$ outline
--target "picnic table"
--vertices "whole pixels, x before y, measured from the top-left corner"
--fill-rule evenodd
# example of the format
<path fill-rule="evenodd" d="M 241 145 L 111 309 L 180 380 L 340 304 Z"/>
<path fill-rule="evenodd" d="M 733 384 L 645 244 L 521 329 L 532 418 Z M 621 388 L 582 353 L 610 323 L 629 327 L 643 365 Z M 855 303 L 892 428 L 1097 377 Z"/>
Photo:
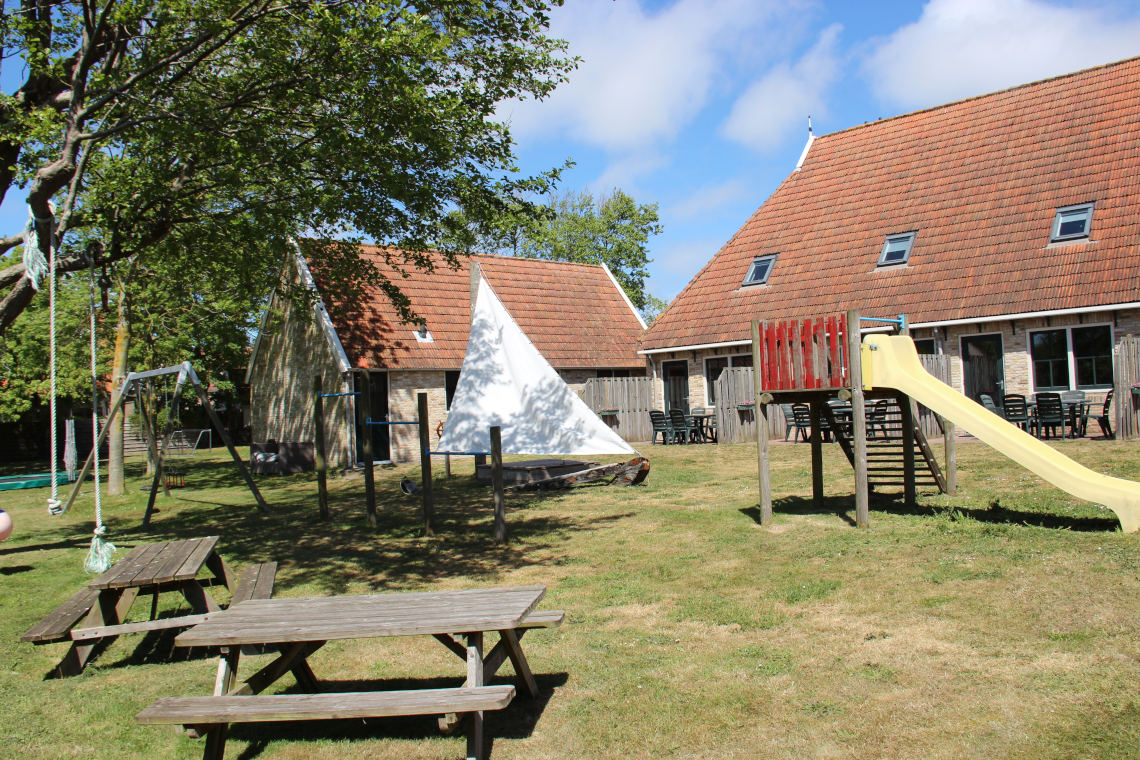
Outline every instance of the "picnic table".
<path fill-rule="evenodd" d="M 283 598 L 243 601 L 178 635 L 175 646 L 213 646 L 222 647 L 213 697 L 163 698 L 137 715 L 139 723 L 178 723 L 201 727 L 207 734 L 205 758 L 222 758 L 229 723 L 393 715 L 444 714 L 450 726 L 458 722 L 455 714 L 468 714 L 467 757 L 483 757 L 483 710 L 503 709 L 514 696 L 514 686 L 486 686 L 508 658 L 523 686 L 533 698 L 539 691 L 519 642 L 528 629 L 560 625 L 564 613 L 534 611 L 546 591 L 543 585 L 504 588 L 303 598 Z M 307 659 L 330 640 L 417 635 L 433 637 L 466 662 L 466 681 L 460 688 L 316 694 L 322 688 Z M 240 650 L 250 645 L 278 651 L 277 658 L 237 684 Z M 287 673 L 291 672 L 305 694 L 259 694 Z M 496 631 L 500 637 L 490 652 L 484 654 L 484 635 Z"/>
<path fill-rule="evenodd" d="M 110 642 L 123 634 L 189 627 L 202 622 L 221 608 L 206 588 L 222 584 L 238 598 L 271 593 L 276 563 L 251 566 L 238 582 L 216 549 L 219 536 L 137 545 L 104 573 L 93 580 L 24 634 L 20 640 L 41 644 L 69 640 L 73 643 L 55 670 L 62 676 L 77 674 L 83 670 L 98 645 Z M 160 594 L 179 594 L 190 604 L 191 614 L 156 618 Z M 138 596 L 152 595 L 150 620 L 124 623 Z M 206 578 L 198 578 L 204 567 L 209 572 Z"/>

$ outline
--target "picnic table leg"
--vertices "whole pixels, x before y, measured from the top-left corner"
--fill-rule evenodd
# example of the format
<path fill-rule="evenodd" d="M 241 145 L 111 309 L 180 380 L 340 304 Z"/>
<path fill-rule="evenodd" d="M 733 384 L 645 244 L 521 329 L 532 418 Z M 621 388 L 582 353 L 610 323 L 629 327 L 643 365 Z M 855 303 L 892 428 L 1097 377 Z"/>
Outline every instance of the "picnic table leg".
<path fill-rule="evenodd" d="M 466 634 L 467 642 L 467 685 L 473 687 L 479 687 L 484 685 L 484 663 L 482 651 L 483 645 L 483 632 L 471 632 Z M 483 729 L 483 711 L 474 711 L 470 713 L 467 737 L 467 760 L 481 760 L 483 753 L 484 736 Z"/>
<path fill-rule="evenodd" d="M 523 681 L 532 699 L 538 699 L 539 691 L 531 670 L 519 643 L 519 637 L 513 629 L 500 631 L 501 640 L 505 645 L 507 653 L 510 658 L 516 672 Z"/>
<path fill-rule="evenodd" d="M 243 684 L 227 692 L 228 695 L 258 694 L 287 672 L 292 672 L 302 687 L 314 692 L 319 691 L 319 685 L 305 659 L 324 645 L 324 640 L 314 642 L 300 642 L 284 647 L 279 657 L 245 680 Z M 307 675 L 298 676 L 298 669 Z"/>
<path fill-rule="evenodd" d="M 236 589 L 236 578 L 231 570 L 220 555 L 216 551 L 212 551 L 206 561 L 206 566 L 213 574 L 217 579 L 221 580 L 229 591 L 232 592 Z"/>
<path fill-rule="evenodd" d="M 221 609 L 220 605 L 212 598 L 201 584 L 196 580 L 189 580 L 181 583 L 179 587 L 180 591 L 190 604 L 193 610 L 197 613 L 201 614 L 218 611 Z"/>
<path fill-rule="evenodd" d="M 119 624 L 139 594 L 136 587 L 126 589 L 102 589 L 97 600 L 78 627 L 84 628 Z M 82 671 L 92 655 L 95 648 L 102 642 L 112 643 L 118 636 L 108 636 L 81 642 L 73 642 L 55 670 L 60 677 L 76 675 Z"/>

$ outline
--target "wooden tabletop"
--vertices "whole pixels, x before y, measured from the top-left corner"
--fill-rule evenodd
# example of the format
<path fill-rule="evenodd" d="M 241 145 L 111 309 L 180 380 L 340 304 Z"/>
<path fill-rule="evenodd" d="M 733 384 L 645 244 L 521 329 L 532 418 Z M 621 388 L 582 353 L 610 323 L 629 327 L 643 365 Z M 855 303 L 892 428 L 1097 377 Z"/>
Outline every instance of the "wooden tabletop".
<path fill-rule="evenodd" d="M 109 589 L 137 587 L 194 579 L 214 550 L 219 537 L 209 537 L 141 545 L 134 548 L 107 571 L 88 584 L 92 589 Z"/>
<path fill-rule="evenodd" d="M 244 601 L 211 616 L 209 620 L 179 635 L 174 641 L 179 646 L 210 646 L 318 641 L 385 636 L 458 633 L 515 629 L 533 611 L 545 593 L 545 585 L 473 590 L 298 598 L 281 598 Z"/>

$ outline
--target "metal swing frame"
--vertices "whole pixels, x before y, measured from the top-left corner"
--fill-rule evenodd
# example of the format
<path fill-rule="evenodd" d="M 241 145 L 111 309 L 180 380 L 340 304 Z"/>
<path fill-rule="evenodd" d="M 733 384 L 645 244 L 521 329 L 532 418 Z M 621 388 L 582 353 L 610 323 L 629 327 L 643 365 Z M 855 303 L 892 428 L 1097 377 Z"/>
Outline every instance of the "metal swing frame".
<path fill-rule="evenodd" d="M 163 376 L 177 375 L 173 397 L 171 402 L 176 408 L 180 401 L 187 380 L 192 385 L 200 402 L 206 410 L 211 421 L 231 455 L 237 467 L 263 513 L 269 513 L 269 508 L 253 480 L 249 471 L 225 429 L 196 373 L 188 361 L 182 364 L 140 372 L 129 373 L 124 380 L 116 401 L 109 413 L 99 437 L 76 480 L 60 514 L 66 513 L 73 503 L 84 480 L 91 470 L 94 460 L 108 435 L 115 417 L 119 414 L 132 388 L 140 388 L 140 382 Z M 155 471 L 142 524 L 144 528 L 149 526 L 160 482 L 164 483 L 164 491 L 168 495 L 163 478 L 165 457 L 173 435 L 174 419 L 168 416 L 166 427 L 158 453 Z"/>

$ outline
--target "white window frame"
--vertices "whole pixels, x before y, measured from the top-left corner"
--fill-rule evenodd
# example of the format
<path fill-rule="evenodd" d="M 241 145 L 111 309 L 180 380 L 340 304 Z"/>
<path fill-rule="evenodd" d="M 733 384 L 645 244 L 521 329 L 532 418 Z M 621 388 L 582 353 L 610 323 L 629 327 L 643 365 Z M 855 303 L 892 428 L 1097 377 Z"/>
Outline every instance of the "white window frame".
<path fill-rule="evenodd" d="M 886 268 L 906 265 L 913 250 L 915 240 L 917 235 L 917 231 L 888 235 L 881 251 L 877 266 Z M 890 250 L 893 243 L 896 243 L 905 241 L 906 245 L 902 259 L 894 261 L 886 261 L 888 252 L 895 252 Z"/>
<path fill-rule="evenodd" d="M 767 284 L 768 281 L 777 261 L 778 254 L 768 254 L 754 257 L 750 263 L 741 287 L 746 288 L 755 287 Z M 762 279 L 750 279 L 752 274 L 758 265 L 763 262 L 767 262 L 767 268 Z"/>
<path fill-rule="evenodd" d="M 1033 333 L 1064 330 L 1066 335 L 1066 348 L 1069 385 L 1068 390 L 1082 390 L 1096 392 L 1106 390 L 1113 386 L 1092 386 L 1084 388 L 1078 388 L 1077 383 L 1076 360 L 1073 348 L 1072 330 L 1077 329 L 1099 327 L 1107 327 L 1110 335 L 1110 346 L 1115 347 L 1115 331 L 1111 322 L 1094 322 L 1088 323 L 1034 328 L 1026 331 L 1026 353 L 1029 371 L 1030 386 L 1033 392 L 1038 393 L 1032 349 L 1032 337 Z"/>
<path fill-rule="evenodd" d="M 1050 242 L 1053 243 L 1084 239 L 1089 239 L 1091 231 L 1091 225 L 1094 209 L 1094 204 L 1090 202 L 1057 208 L 1050 234 Z M 1085 227 L 1083 233 L 1062 235 L 1060 231 L 1064 215 L 1076 212 L 1083 212 L 1085 216 Z"/>
<path fill-rule="evenodd" d="M 710 388 L 711 384 L 708 379 L 708 372 L 707 365 L 710 360 L 717 359 L 727 359 L 728 363 L 725 369 L 729 369 L 740 366 L 752 366 L 752 356 L 749 352 L 745 354 L 715 355 L 704 357 L 702 365 L 702 376 L 704 379 L 704 396 L 705 406 L 713 406 L 714 402 L 710 398 Z"/>

